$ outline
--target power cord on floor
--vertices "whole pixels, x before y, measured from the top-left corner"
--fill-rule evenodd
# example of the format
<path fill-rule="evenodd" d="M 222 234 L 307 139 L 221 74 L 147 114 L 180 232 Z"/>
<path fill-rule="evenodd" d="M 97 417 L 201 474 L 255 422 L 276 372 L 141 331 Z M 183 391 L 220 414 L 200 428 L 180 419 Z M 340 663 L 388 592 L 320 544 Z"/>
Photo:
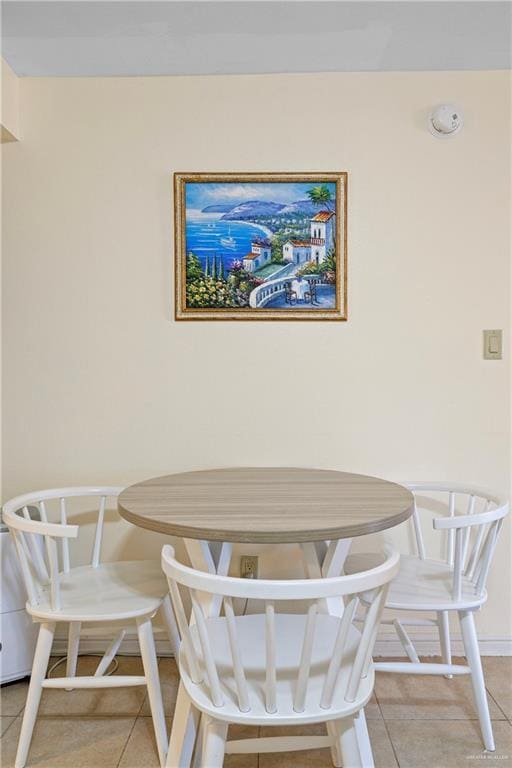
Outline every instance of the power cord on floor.
<path fill-rule="evenodd" d="M 103 676 L 109 676 L 113 674 L 118 669 L 119 665 L 117 658 L 114 658 L 109 666 Z M 51 676 L 55 669 L 63 663 L 67 661 L 67 656 L 63 656 L 63 657 L 57 660 L 48 670 L 47 674 L 47 678 L 51 678 Z M 102 654 L 83 653 L 79 653 L 77 657 L 92 657 L 103 658 Z"/>

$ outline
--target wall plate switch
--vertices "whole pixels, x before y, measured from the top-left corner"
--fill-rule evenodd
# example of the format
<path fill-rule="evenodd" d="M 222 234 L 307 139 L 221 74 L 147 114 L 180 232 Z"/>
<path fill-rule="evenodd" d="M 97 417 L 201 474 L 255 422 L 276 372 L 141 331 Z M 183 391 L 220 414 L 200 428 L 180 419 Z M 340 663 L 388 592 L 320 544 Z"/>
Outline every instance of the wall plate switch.
<path fill-rule="evenodd" d="M 483 340 L 484 344 L 483 351 L 483 355 L 484 359 L 502 359 L 502 329 L 495 329 L 493 330 L 483 330 Z"/>
<path fill-rule="evenodd" d="M 256 556 L 245 555 L 240 557 L 240 574 L 241 578 L 257 579 L 258 575 L 258 557 Z"/>

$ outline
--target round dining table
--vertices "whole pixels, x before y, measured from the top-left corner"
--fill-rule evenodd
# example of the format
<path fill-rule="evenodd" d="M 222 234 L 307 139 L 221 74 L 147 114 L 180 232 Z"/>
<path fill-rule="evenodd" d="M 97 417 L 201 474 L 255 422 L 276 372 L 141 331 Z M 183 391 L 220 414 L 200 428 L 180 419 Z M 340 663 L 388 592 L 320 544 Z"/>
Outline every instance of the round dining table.
<path fill-rule="evenodd" d="M 323 469 L 259 467 L 215 469 L 172 474 L 149 479 L 130 486 L 119 495 L 118 504 L 120 515 L 136 526 L 183 539 L 189 558 L 194 568 L 224 575 L 229 569 L 233 543 L 268 544 L 297 543 L 301 546 L 307 575 L 311 578 L 340 574 L 353 537 L 375 533 L 396 526 L 412 515 L 414 501 L 412 493 L 401 485 L 370 476 Z"/>
<path fill-rule="evenodd" d="M 331 470 L 291 468 L 229 468 L 179 473 L 153 478 L 128 487 L 119 497 L 119 511 L 124 518 L 137 526 L 170 535 L 200 540 L 254 543 L 297 543 L 349 538 L 377 532 L 394 526 L 406 520 L 412 513 L 413 497 L 410 491 L 400 485 L 375 477 Z"/>
<path fill-rule="evenodd" d="M 125 489 L 118 498 L 119 514 L 136 526 L 183 539 L 192 567 L 225 576 L 229 571 L 233 543 L 270 544 L 296 543 L 300 545 L 307 578 L 323 578 L 340 575 L 353 537 L 376 533 L 400 524 L 412 515 L 414 504 L 412 493 L 401 485 L 375 477 L 332 470 L 269 467 L 216 469 L 172 474 L 140 482 Z M 187 707 L 180 683 L 175 717 L 185 718 L 188 726 L 180 765 L 189 766 L 199 723 L 197 713 Z M 356 722 L 356 731 L 362 756 L 372 754 L 362 709 Z M 203 610 L 212 617 L 220 614 L 221 600 L 203 596 Z M 342 615 L 343 605 L 339 599 L 327 599 L 325 609 L 330 613 Z"/>

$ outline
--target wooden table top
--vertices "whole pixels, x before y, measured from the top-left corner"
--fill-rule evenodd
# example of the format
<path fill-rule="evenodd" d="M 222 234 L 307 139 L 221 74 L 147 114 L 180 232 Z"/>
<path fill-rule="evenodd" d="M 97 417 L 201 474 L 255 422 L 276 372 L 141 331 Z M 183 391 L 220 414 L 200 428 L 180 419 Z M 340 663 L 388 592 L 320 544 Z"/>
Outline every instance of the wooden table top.
<path fill-rule="evenodd" d="M 369 476 L 326 470 L 291 468 L 231 468 L 173 474 L 138 483 L 124 490 L 119 497 L 118 506 L 121 516 L 140 527 L 167 534 L 186 538 L 249 543 L 286 543 L 348 538 L 372 533 L 395 526 L 411 516 L 413 508 L 413 496 L 408 490 L 397 484 Z"/>

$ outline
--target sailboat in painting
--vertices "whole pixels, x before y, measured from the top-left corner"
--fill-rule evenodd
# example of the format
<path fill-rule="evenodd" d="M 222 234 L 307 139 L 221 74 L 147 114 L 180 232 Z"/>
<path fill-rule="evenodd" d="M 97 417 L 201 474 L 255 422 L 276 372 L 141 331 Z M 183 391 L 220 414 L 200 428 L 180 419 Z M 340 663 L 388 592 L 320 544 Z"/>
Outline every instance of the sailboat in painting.
<path fill-rule="evenodd" d="M 236 242 L 235 238 L 232 237 L 231 232 L 231 228 L 232 227 L 228 226 L 228 236 L 226 237 L 221 237 L 220 240 L 221 245 L 227 248 L 234 249 L 236 246 Z"/>

